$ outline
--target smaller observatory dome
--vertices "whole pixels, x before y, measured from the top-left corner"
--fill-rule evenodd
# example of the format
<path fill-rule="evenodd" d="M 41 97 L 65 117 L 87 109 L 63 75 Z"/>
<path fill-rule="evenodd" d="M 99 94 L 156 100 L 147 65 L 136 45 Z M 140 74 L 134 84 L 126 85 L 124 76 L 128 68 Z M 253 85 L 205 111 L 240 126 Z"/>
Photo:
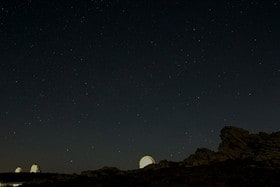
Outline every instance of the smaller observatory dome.
<path fill-rule="evenodd" d="M 40 169 L 39 165 L 35 164 L 34 164 L 31 166 L 30 173 L 40 173 L 41 172 Z"/>
<path fill-rule="evenodd" d="M 21 167 L 17 167 L 15 170 L 15 173 L 21 173 L 22 172 L 22 168 Z"/>
<path fill-rule="evenodd" d="M 150 156 L 145 156 L 141 158 L 139 162 L 139 167 L 140 169 L 145 167 L 151 164 L 155 164 L 156 163 L 154 159 Z"/>

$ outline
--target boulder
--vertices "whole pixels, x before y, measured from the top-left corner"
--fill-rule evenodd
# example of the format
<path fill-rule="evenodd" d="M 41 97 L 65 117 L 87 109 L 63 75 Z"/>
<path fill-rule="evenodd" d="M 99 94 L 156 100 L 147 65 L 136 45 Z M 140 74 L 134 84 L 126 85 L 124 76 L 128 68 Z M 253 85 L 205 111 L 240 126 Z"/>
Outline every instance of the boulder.
<path fill-rule="evenodd" d="M 217 152 L 212 151 L 205 148 L 199 148 L 195 153 L 183 161 L 184 165 L 196 166 L 199 165 L 205 165 L 219 162 L 224 161 L 229 159 L 234 160 L 241 160 L 248 159 L 261 162 L 267 163 L 268 166 L 279 167 L 280 165 L 280 132 L 276 132 L 271 134 L 261 132 L 257 134 L 250 134 L 249 131 L 235 127 L 230 126 L 222 128 L 220 136 L 221 142 Z"/>
<path fill-rule="evenodd" d="M 186 159 L 183 161 L 184 165 L 189 166 L 207 165 L 213 163 L 227 160 L 228 158 L 227 156 L 222 154 L 223 153 L 218 153 L 213 151 L 206 148 L 198 148 L 195 153 L 191 155 Z"/>

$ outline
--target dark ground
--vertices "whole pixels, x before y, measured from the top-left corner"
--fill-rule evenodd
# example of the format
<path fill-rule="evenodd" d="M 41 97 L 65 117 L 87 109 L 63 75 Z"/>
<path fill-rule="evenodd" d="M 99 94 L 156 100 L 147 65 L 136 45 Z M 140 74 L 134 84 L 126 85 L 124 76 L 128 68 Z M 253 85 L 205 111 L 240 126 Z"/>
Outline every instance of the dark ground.
<path fill-rule="evenodd" d="M 158 168 L 155 166 L 150 166 L 141 170 L 122 171 L 115 168 L 105 168 L 95 171 L 86 171 L 79 175 L 45 174 L 1 174 L 0 177 L 12 180 L 16 179 L 20 181 L 21 176 L 24 180 L 33 178 L 32 182 L 28 182 L 22 186 L 24 187 L 39 186 L 53 187 L 64 186 L 95 186 L 99 187 L 126 186 L 132 186 L 137 187 L 144 186 L 179 187 L 183 186 L 187 187 L 192 186 L 219 186 L 224 187 L 273 186 L 280 186 L 280 169 L 266 167 L 261 163 L 248 160 L 230 160 L 212 165 L 206 165 L 190 167 L 176 166 L 165 168 Z"/>

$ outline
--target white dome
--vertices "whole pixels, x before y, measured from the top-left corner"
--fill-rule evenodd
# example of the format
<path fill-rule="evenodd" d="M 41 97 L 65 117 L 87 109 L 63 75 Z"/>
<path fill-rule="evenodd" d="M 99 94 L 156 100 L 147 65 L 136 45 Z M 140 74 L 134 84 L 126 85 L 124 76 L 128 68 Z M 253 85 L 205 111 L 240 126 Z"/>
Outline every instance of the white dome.
<path fill-rule="evenodd" d="M 154 159 L 150 156 L 145 156 L 141 158 L 139 162 L 139 168 L 143 168 L 151 164 L 155 164 L 156 163 Z"/>
<path fill-rule="evenodd" d="M 40 169 L 39 165 L 35 164 L 34 164 L 31 166 L 30 173 L 40 173 L 41 172 Z"/>
<path fill-rule="evenodd" d="M 21 167 L 17 167 L 15 170 L 15 173 L 21 173 L 22 172 L 22 168 Z"/>

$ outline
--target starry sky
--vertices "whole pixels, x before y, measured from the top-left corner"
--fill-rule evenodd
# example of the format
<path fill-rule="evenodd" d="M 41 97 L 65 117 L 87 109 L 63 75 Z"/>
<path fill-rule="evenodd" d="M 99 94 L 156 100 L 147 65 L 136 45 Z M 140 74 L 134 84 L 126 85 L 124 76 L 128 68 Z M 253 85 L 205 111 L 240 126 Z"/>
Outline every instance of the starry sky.
<path fill-rule="evenodd" d="M 219 143 L 219 130 L 227 125 L 242 127 L 254 132 L 263 131 L 272 132 L 280 129 L 280 0 L 195 1 L 151 0 L 1 0 L 0 5 L 0 148 L 0 172 L 13 171 L 19 165 L 27 172 L 33 163 L 38 163 L 43 171 L 72 173 L 90 169 L 97 169 L 104 166 L 114 166 L 124 169 L 137 169 L 139 160 L 144 154 L 152 155 L 157 161 L 165 159 L 175 161 L 183 160 L 198 147 L 205 147 L 216 150 Z"/>

